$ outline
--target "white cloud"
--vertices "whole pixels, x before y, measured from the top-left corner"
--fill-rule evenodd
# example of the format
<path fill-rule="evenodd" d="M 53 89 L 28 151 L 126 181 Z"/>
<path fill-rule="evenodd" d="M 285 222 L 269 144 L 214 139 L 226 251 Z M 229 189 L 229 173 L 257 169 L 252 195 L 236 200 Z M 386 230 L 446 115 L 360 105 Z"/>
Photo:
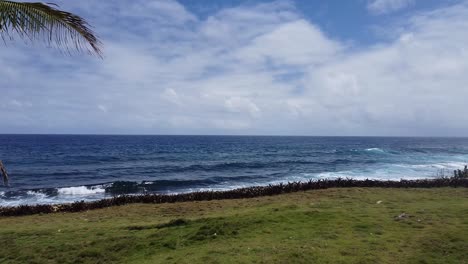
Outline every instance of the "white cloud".
<path fill-rule="evenodd" d="M 231 97 L 226 100 L 225 101 L 225 106 L 228 111 L 235 113 L 241 113 L 246 112 L 252 117 L 259 117 L 261 112 L 257 105 L 254 103 L 249 99 L 237 97 Z"/>
<path fill-rule="evenodd" d="M 414 4 L 416 0 L 370 0 L 368 3 L 367 7 L 370 12 L 374 14 L 383 14 L 393 12 L 398 10 L 403 9 Z"/>
<path fill-rule="evenodd" d="M 177 93 L 174 89 L 168 88 L 166 89 L 165 89 L 161 95 L 163 99 L 164 99 L 175 104 L 179 104 L 181 103 L 179 97 Z"/>
<path fill-rule="evenodd" d="M 254 38 L 251 43 L 240 50 L 237 56 L 242 60 L 252 61 L 254 63 L 261 63 L 270 60 L 272 63 L 281 65 L 284 64 L 289 65 L 322 63 L 338 53 L 341 48 L 339 44 L 329 39 L 315 26 L 303 19 L 300 19 L 280 25 L 272 31 Z"/>
<path fill-rule="evenodd" d="M 352 47 L 325 34 L 321 28 L 302 17 L 291 2 L 283 1 L 224 9 L 203 19 L 197 17 L 175 1 L 99 1 L 83 0 L 78 3 L 66 1 L 60 4 L 87 16 L 105 41 L 105 59 L 56 56 L 56 52 L 24 47 L 20 44 L 0 50 L 0 63 L 7 66 L 0 68 L 0 93 L 7 103 L 0 107 L 1 133 L 33 132 L 38 133 L 239 134 L 374 135 L 465 135 L 468 130 L 466 111 L 468 59 L 468 34 L 468 4 L 464 3 L 412 16 L 403 22 L 388 26 L 390 32 L 399 32 L 388 41 L 365 47 Z M 140 13 L 132 13 L 136 7 Z"/>

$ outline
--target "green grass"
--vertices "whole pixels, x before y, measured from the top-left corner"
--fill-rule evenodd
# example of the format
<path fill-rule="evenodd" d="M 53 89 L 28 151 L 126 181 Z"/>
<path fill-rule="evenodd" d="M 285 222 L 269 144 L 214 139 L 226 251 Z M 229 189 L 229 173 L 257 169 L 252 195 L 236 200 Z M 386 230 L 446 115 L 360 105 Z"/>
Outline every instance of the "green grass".
<path fill-rule="evenodd" d="M 231 263 L 468 263 L 468 188 L 402 189 L 360 188 L 344 188 L 302 192 L 262 198 L 166 204 L 135 204 L 78 213 L 64 213 L 18 217 L 0 217 L 0 263 Z M 396 221 L 395 217 L 405 212 L 408 216 Z"/>

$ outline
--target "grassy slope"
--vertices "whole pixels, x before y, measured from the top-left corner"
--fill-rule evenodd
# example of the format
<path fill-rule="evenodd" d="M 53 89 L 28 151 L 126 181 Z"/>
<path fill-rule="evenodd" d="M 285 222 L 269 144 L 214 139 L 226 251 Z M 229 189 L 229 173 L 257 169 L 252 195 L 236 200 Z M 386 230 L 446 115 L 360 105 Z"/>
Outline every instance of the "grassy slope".
<path fill-rule="evenodd" d="M 149 204 L 136 204 L 78 213 L 66 213 L 20 217 L 0 217 L 0 263 L 107 263 L 111 262 L 138 263 L 346 263 L 468 263 L 468 188 L 404 189 L 347 188 L 310 191 L 263 198 L 153 205 Z M 398 221 L 393 218 L 404 212 L 410 216 Z"/>

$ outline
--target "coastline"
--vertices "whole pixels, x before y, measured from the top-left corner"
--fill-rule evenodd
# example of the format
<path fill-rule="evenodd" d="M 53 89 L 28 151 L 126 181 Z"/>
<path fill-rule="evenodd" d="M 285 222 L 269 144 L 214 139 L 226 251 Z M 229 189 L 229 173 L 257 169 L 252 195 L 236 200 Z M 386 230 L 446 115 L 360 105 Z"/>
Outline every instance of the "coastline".
<path fill-rule="evenodd" d="M 150 203 L 155 204 L 185 202 L 236 199 L 252 198 L 266 196 L 272 196 L 281 194 L 320 189 L 337 188 L 349 188 L 354 187 L 365 188 L 369 187 L 388 188 L 426 188 L 449 187 L 461 187 L 468 188 L 468 179 L 466 176 L 467 171 L 465 166 L 465 171 L 458 170 L 459 174 L 452 177 L 444 177 L 433 179 L 403 180 L 395 181 L 342 179 L 340 178 L 332 180 L 320 180 L 304 182 L 290 182 L 286 184 L 282 184 L 263 186 L 256 186 L 224 191 L 206 191 L 177 194 L 156 194 L 122 195 L 95 201 L 79 201 L 71 203 L 50 205 L 50 204 L 23 205 L 10 207 L 0 207 L 0 216 L 19 216 L 37 214 L 43 214 L 63 212 L 78 212 L 136 203 Z"/>

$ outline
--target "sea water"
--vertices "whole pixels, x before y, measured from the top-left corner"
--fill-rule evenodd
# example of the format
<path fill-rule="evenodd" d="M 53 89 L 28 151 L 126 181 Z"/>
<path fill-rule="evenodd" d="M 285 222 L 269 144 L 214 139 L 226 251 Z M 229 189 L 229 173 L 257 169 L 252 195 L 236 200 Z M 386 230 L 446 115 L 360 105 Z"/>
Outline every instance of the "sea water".
<path fill-rule="evenodd" d="M 271 136 L 115 136 L 93 135 L 0 135 L 0 156 L 8 170 L 10 177 L 10 187 L 0 187 L 0 206 L 11 206 L 23 204 L 52 203 L 63 203 L 83 200 L 88 201 L 124 194 L 153 193 L 178 193 L 208 190 L 225 190 L 243 187 L 273 184 L 284 182 L 342 178 L 394 180 L 428 178 L 451 176 L 453 170 L 462 168 L 468 161 L 468 138 L 340 137 L 293 137 Z"/>

